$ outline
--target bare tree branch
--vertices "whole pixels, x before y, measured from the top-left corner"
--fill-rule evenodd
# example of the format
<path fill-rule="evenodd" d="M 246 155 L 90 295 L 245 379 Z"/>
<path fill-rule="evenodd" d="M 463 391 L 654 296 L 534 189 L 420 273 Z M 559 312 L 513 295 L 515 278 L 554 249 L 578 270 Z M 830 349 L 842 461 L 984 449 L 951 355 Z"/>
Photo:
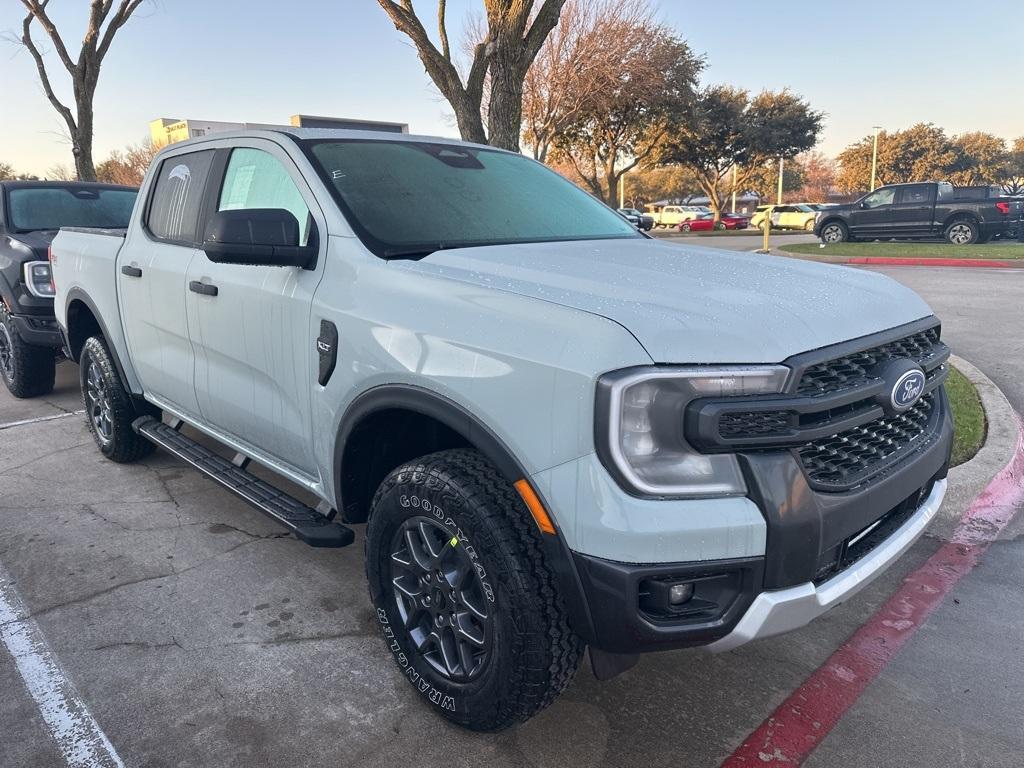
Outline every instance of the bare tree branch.
<path fill-rule="evenodd" d="M 115 36 L 144 0 L 119 0 L 117 8 L 111 16 L 115 0 L 91 0 L 87 25 L 77 60 L 72 60 L 61 34 L 47 13 L 48 0 L 20 0 L 28 13 L 23 21 L 21 41 L 35 61 L 41 84 L 50 103 L 67 124 L 78 177 L 84 180 L 95 180 L 96 173 L 92 157 L 93 129 L 93 102 L 101 66 Z M 32 38 L 32 21 L 38 21 L 39 25 L 50 39 L 61 62 L 71 77 L 75 103 L 75 113 L 55 95 L 43 55 Z"/>

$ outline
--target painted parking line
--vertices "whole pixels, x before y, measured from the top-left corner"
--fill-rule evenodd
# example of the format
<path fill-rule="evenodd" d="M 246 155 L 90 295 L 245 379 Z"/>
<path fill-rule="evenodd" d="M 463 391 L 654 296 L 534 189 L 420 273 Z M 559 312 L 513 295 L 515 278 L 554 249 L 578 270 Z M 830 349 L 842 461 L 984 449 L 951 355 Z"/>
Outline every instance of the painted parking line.
<path fill-rule="evenodd" d="M 61 419 L 73 416 L 83 415 L 85 413 L 84 409 L 72 412 L 66 412 L 57 414 L 26 419 L 0 424 L 0 430 L 4 430 L 16 427 Z"/>
<path fill-rule="evenodd" d="M 68 765 L 74 768 L 124 768 L 124 764 L 111 743 L 91 715 L 72 683 L 64 674 L 44 638 L 37 623 L 29 615 L 6 570 L 0 564 L 0 638 L 13 658 L 27 690 L 35 703 L 55 743 Z"/>
<path fill-rule="evenodd" d="M 800 765 L 822 741 L 961 579 L 973 570 L 989 546 L 1013 517 L 1017 507 L 1024 501 L 1024 426 L 1018 418 L 1018 441 L 1014 457 L 975 500 L 961 518 L 950 540 L 923 565 L 906 578 L 900 588 L 867 622 L 772 713 L 723 764 L 723 768 L 737 768 L 741 766 Z"/>

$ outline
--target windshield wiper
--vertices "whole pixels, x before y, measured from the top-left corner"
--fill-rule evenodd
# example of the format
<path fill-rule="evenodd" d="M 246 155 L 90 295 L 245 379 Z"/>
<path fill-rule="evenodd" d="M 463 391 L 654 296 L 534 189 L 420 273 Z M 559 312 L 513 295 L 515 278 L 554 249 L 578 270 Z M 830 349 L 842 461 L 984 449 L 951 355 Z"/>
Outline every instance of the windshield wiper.
<path fill-rule="evenodd" d="M 399 248 L 387 249 L 383 251 L 383 257 L 388 260 L 395 259 L 418 259 L 428 256 L 437 251 L 457 248 L 462 246 L 440 243 L 432 243 L 406 248 Z"/>

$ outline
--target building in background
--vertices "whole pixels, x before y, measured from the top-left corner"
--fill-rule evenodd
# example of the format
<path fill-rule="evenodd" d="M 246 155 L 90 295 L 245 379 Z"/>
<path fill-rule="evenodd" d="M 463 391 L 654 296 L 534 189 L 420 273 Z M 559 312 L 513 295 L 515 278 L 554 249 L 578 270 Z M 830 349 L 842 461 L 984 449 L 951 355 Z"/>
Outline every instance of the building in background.
<path fill-rule="evenodd" d="M 304 115 L 291 115 L 289 125 L 236 122 L 210 121 L 205 120 L 160 118 L 150 122 L 150 134 L 153 145 L 159 147 L 193 138 L 201 137 L 212 133 L 242 129 L 273 129 L 285 127 L 336 128 L 354 130 L 368 130 L 398 133 L 409 133 L 408 124 L 366 120 Z"/>

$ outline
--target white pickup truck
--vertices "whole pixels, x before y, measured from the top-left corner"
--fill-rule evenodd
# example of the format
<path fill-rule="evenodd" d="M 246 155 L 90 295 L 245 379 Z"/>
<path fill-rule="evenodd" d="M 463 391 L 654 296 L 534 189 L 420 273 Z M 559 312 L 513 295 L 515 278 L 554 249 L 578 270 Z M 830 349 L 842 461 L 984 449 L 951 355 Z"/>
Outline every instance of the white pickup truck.
<path fill-rule="evenodd" d="M 56 314 L 70 359 L 79 361 L 86 417 L 102 454 L 120 463 L 139 459 L 158 444 L 315 546 L 344 547 L 354 540 L 352 525 L 365 524 L 366 571 L 382 634 L 401 671 L 429 705 L 466 728 L 491 731 L 525 719 L 552 701 L 573 676 L 585 646 L 601 679 L 627 668 L 641 652 L 704 645 L 717 652 L 799 627 L 848 598 L 895 560 L 924 530 L 943 498 L 953 428 L 943 385 L 948 355 L 937 319 L 917 295 L 879 274 L 794 260 L 658 243 L 542 165 L 516 154 L 444 139 L 290 128 L 221 134 L 165 147 L 147 174 L 127 230 L 62 230 L 51 247 Z M 282 480 L 271 484 L 247 470 L 253 460 Z M 320 499 L 315 508 L 301 502 L 294 485 Z"/>

